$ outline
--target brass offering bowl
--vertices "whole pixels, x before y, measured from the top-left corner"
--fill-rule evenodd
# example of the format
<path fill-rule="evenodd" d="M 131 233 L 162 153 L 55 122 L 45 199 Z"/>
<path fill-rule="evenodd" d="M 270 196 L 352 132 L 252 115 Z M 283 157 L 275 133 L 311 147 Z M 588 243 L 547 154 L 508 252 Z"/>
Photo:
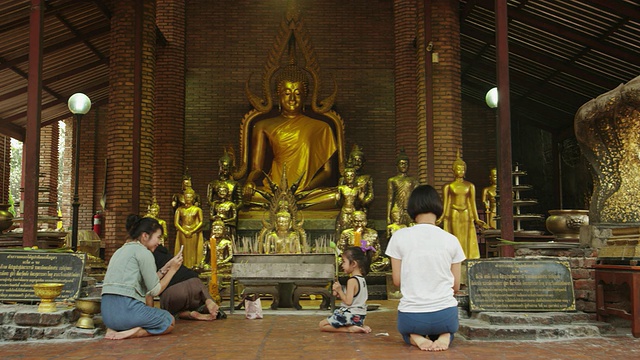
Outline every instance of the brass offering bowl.
<path fill-rule="evenodd" d="M 38 308 L 38 312 L 46 313 L 47 312 L 55 312 L 57 308 L 55 300 L 61 293 L 64 284 L 60 283 L 39 283 L 33 285 L 35 294 L 37 296 L 42 299 Z"/>
<path fill-rule="evenodd" d="M 76 307 L 81 313 L 80 317 L 76 323 L 76 327 L 86 329 L 94 329 L 95 327 L 93 319 L 93 315 L 100 313 L 101 309 L 101 297 L 92 297 L 90 298 L 78 298 L 75 303 Z"/>

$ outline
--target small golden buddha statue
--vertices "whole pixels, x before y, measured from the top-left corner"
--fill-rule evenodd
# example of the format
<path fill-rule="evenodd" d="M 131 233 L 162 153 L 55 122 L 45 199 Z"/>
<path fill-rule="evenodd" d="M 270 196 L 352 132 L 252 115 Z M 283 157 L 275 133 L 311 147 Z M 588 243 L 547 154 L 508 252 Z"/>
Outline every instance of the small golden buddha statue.
<path fill-rule="evenodd" d="M 210 220 L 213 222 L 215 218 L 221 219 L 225 225 L 227 234 L 233 238 L 235 238 L 237 223 L 237 206 L 235 202 L 231 201 L 231 195 L 229 192 L 229 188 L 226 183 L 219 182 L 216 191 L 216 199 L 211 203 L 210 210 Z"/>
<path fill-rule="evenodd" d="M 357 246 L 366 249 L 370 249 L 371 246 L 374 251 L 371 261 L 371 271 L 376 272 L 383 271 L 389 269 L 389 259 L 381 255 L 381 250 L 377 232 L 375 229 L 369 228 L 367 226 L 367 216 L 365 212 L 358 210 L 353 213 L 352 223 L 352 227 L 344 230 L 342 232 L 337 245 L 340 250 L 343 251 L 352 246 Z"/>
<path fill-rule="evenodd" d="M 338 238 L 343 230 L 351 226 L 353 214 L 356 210 L 356 202 L 364 197 L 364 193 L 360 187 L 356 186 L 356 172 L 354 168 L 348 164 L 343 173 L 343 180 L 344 184 L 337 186 L 336 201 L 340 207 L 340 211 L 336 223 L 336 234 Z"/>
<path fill-rule="evenodd" d="M 163 234 L 160 241 L 162 246 L 165 246 L 166 241 L 168 237 L 167 227 L 166 225 L 166 221 L 159 218 L 160 207 L 154 195 L 152 202 L 147 209 L 147 213 L 144 217 L 152 218 L 157 220 L 160 225 L 162 226 Z"/>
<path fill-rule="evenodd" d="M 358 210 L 361 210 L 367 212 L 370 205 L 374 198 L 373 185 L 373 180 L 371 176 L 363 173 L 363 168 L 366 161 L 364 153 L 360 147 L 356 143 L 353 147 L 349 157 L 348 163 L 351 163 L 355 170 L 356 174 L 356 186 L 360 188 L 363 194 L 362 198 L 358 199 L 356 206 Z"/>
<path fill-rule="evenodd" d="M 397 157 L 396 162 L 398 174 L 388 179 L 387 186 L 388 193 L 387 212 L 387 236 L 389 237 L 398 229 L 412 225 L 412 221 L 407 212 L 407 205 L 410 194 L 419 183 L 417 179 L 408 175 L 409 163 L 409 159 L 403 148 Z"/>
<path fill-rule="evenodd" d="M 186 168 L 182 180 L 182 185 L 181 192 L 177 193 L 172 196 L 172 205 L 174 212 L 181 206 L 185 204 L 184 197 L 184 191 L 188 188 L 192 188 L 192 180 L 190 175 L 188 175 L 188 168 Z M 194 191 L 193 205 L 200 207 L 201 205 L 201 200 L 199 195 Z"/>
<path fill-rule="evenodd" d="M 486 223 L 488 227 L 492 229 L 496 229 L 496 222 L 495 218 L 497 210 L 497 204 L 496 200 L 497 190 L 497 169 L 493 167 L 490 171 L 490 185 L 484 188 L 482 192 L 482 200 L 484 205 L 485 211 Z"/>
<path fill-rule="evenodd" d="M 241 187 L 238 181 L 235 180 L 232 175 L 232 169 L 234 166 L 234 158 L 232 150 L 225 149 L 223 156 L 218 160 L 219 167 L 218 178 L 210 182 L 207 187 L 207 199 L 211 207 L 213 202 L 220 199 L 217 193 L 217 191 L 219 184 L 223 184 L 227 186 L 230 196 L 230 200 L 236 204 L 236 208 L 240 208 L 242 203 L 241 200 Z"/>
<path fill-rule="evenodd" d="M 453 163 L 452 168 L 454 179 L 451 183 L 444 185 L 442 193 L 444 198 L 443 205 L 443 215 L 437 220 L 437 224 L 443 223 L 446 231 L 456 236 L 460 242 L 467 259 L 476 259 L 480 257 L 475 226 L 486 227 L 486 225 L 479 217 L 476 206 L 475 187 L 472 183 L 464 179 L 466 172 L 466 164 L 461 158 L 458 150 L 457 157 Z"/>
<path fill-rule="evenodd" d="M 200 266 L 203 270 L 210 270 L 214 259 L 217 269 L 217 274 L 228 275 L 231 273 L 231 260 L 233 257 L 233 245 L 232 240 L 228 237 L 223 220 L 219 218 L 215 218 L 211 226 L 211 235 L 210 239 L 205 241 L 204 248 L 204 256 Z M 211 244 L 215 244 L 215 253 L 212 253 Z"/>
<path fill-rule="evenodd" d="M 302 240 L 303 235 L 292 227 L 292 216 L 287 210 L 281 210 L 276 215 L 276 221 L 275 228 L 264 235 L 264 253 L 267 254 L 273 253 L 278 254 L 298 254 L 302 253 Z"/>
<path fill-rule="evenodd" d="M 183 254 L 183 265 L 189 268 L 193 268 L 199 264 L 203 258 L 203 237 L 202 233 L 203 219 L 202 209 L 194 204 L 195 191 L 189 187 L 184 190 L 183 196 L 184 202 L 176 211 L 174 220 L 174 224 L 177 230 L 174 254 L 178 253 L 182 245 L 184 245 Z"/>

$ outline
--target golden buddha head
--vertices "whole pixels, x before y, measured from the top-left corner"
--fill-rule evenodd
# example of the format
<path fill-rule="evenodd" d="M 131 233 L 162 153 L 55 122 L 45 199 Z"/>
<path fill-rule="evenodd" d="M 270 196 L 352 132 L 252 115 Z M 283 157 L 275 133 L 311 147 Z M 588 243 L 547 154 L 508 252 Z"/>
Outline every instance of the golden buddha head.
<path fill-rule="evenodd" d="M 354 228 L 358 229 L 362 229 L 366 227 L 367 223 L 367 217 L 365 212 L 363 211 L 358 210 L 353 213 L 352 218 L 352 224 Z"/>
<path fill-rule="evenodd" d="M 349 161 L 355 169 L 357 173 L 360 169 L 361 169 L 365 162 L 365 158 L 364 153 L 359 145 L 355 144 L 354 145 L 349 156 Z"/>
<path fill-rule="evenodd" d="M 496 168 L 492 168 L 490 171 L 489 180 L 490 178 L 490 184 L 494 185 L 497 184 L 497 170 Z"/>
<path fill-rule="evenodd" d="M 464 177 L 464 176 L 466 172 L 466 164 L 462 159 L 460 156 L 460 152 L 458 149 L 456 157 L 452 165 L 452 169 L 456 177 Z"/>
<path fill-rule="evenodd" d="M 225 234 L 225 225 L 221 218 L 220 217 L 216 217 L 211 226 L 211 237 L 220 238 L 224 236 Z"/>
<path fill-rule="evenodd" d="M 291 214 L 287 211 L 279 211 L 276 215 L 276 229 L 279 230 L 289 230 L 291 227 L 292 222 L 292 218 Z"/>
<path fill-rule="evenodd" d="M 298 112 L 303 107 L 305 98 L 308 93 L 308 81 L 304 72 L 293 62 L 282 69 L 277 78 L 276 83 L 276 88 L 281 110 L 291 112 Z"/>
<path fill-rule="evenodd" d="M 405 152 L 404 148 L 402 148 L 399 153 L 396 159 L 397 168 L 399 172 L 404 173 L 408 172 L 409 164 L 409 158 L 407 154 Z"/>
<path fill-rule="evenodd" d="M 219 174 L 224 176 L 228 176 L 230 174 L 232 166 L 233 166 L 233 159 L 226 150 L 225 151 L 222 157 L 220 158 L 218 162 L 219 166 Z"/>
<path fill-rule="evenodd" d="M 216 193 L 219 198 L 224 200 L 228 200 L 229 198 L 229 190 L 228 186 L 224 183 L 219 183 L 217 187 L 216 188 Z"/>
<path fill-rule="evenodd" d="M 148 215 L 155 218 L 159 215 L 160 208 L 157 202 L 156 197 L 153 197 L 152 203 L 148 206 Z"/>
<path fill-rule="evenodd" d="M 350 185 L 355 184 L 356 174 L 355 168 L 348 164 L 346 168 L 344 169 L 343 174 L 345 184 Z"/>
<path fill-rule="evenodd" d="M 185 205 L 189 206 L 193 205 L 193 204 L 195 197 L 195 192 L 191 187 L 187 187 L 184 191 L 183 193 L 184 197 L 184 201 Z"/>

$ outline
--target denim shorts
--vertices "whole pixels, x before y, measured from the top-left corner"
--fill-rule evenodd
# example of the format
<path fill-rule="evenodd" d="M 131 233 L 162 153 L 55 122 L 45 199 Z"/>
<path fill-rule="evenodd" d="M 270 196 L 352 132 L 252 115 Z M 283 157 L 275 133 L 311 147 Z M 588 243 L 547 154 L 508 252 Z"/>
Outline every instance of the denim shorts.
<path fill-rule="evenodd" d="M 174 320 L 172 315 L 168 311 L 152 307 L 146 306 L 143 302 L 129 297 L 112 294 L 102 294 L 101 309 L 103 322 L 107 328 L 117 331 L 122 331 L 131 329 L 137 327 L 141 327 L 151 334 L 162 334 L 169 328 Z"/>
<path fill-rule="evenodd" d="M 366 315 L 351 314 L 349 308 L 343 307 L 334 310 L 334 312 L 331 316 L 327 317 L 328 322 L 335 328 L 347 326 L 363 326 Z"/>
<path fill-rule="evenodd" d="M 435 340 L 440 334 L 447 333 L 451 333 L 451 340 L 453 340 L 453 334 L 458 331 L 459 324 L 457 307 L 451 307 L 439 311 L 420 313 L 410 313 L 398 311 L 397 327 L 403 338 L 406 343 L 410 345 L 409 334 L 415 334 L 423 336 L 429 336 L 431 340 Z"/>

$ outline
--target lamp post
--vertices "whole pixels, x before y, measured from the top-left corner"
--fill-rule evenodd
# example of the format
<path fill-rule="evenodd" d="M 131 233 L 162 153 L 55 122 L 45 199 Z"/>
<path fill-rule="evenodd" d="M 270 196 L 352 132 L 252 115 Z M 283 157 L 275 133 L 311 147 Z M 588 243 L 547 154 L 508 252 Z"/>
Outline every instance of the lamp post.
<path fill-rule="evenodd" d="M 74 154 L 75 170 L 74 193 L 72 207 L 73 205 L 72 226 L 72 247 L 73 251 L 77 251 L 78 237 L 78 226 L 79 206 L 80 206 L 78 193 L 79 181 L 79 165 L 80 149 L 79 145 L 80 133 L 80 125 L 82 116 L 89 112 L 91 106 L 91 102 L 88 96 L 82 93 L 75 93 L 68 99 L 68 107 L 70 111 L 74 116 L 76 121 L 74 129 L 74 142 L 75 150 Z"/>
<path fill-rule="evenodd" d="M 492 87 L 486 94 L 485 99 L 487 106 L 493 109 L 497 108 L 498 104 L 498 92 L 497 87 Z"/>

